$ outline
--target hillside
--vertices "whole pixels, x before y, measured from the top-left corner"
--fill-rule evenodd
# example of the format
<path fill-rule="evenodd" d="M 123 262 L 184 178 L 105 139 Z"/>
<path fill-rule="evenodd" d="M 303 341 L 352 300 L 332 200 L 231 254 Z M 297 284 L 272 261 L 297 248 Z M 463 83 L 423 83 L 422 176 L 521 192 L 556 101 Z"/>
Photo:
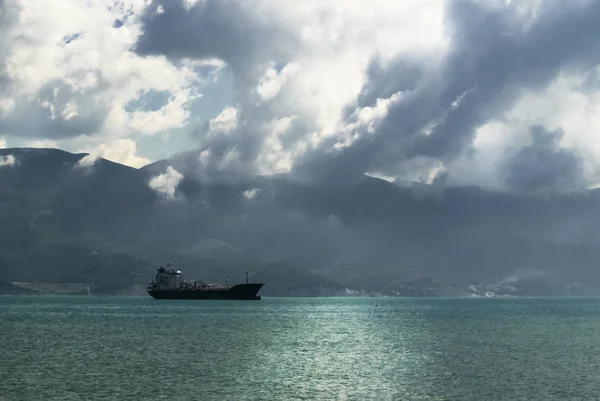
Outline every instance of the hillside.
<path fill-rule="evenodd" d="M 598 268 L 600 227 L 599 196 L 597 190 L 575 195 L 521 196 L 467 187 L 439 188 L 422 185 L 400 186 L 365 175 L 362 181 L 348 185 L 302 184 L 276 177 L 231 184 L 204 184 L 184 154 L 137 170 L 101 158 L 91 167 L 80 168 L 76 163 L 85 156 L 54 149 L 0 149 L 0 157 L 12 155 L 16 164 L 0 167 L 0 281 L 88 283 L 100 293 L 122 293 L 146 284 L 158 264 L 183 258 L 186 272 L 219 281 L 227 275 L 242 277 L 246 267 L 268 284 L 264 292 L 279 295 L 341 294 L 349 289 L 371 293 L 418 295 L 445 293 L 466 294 L 471 285 L 493 285 L 521 269 L 534 268 L 541 270 L 540 281 L 554 293 L 559 296 L 585 282 L 585 293 L 600 292 L 600 276 Z M 147 186 L 152 177 L 163 173 L 171 165 L 186 177 L 178 184 L 177 200 L 166 200 Z"/>

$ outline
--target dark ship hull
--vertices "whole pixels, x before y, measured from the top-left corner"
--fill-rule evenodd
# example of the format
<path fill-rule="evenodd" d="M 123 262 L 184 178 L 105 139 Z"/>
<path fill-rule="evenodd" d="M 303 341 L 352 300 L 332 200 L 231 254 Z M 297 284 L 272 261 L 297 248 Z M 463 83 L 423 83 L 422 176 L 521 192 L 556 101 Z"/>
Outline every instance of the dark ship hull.
<path fill-rule="evenodd" d="M 236 284 L 228 288 L 197 288 L 175 289 L 156 289 L 148 288 L 149 295 L 155 299 L 169 299 L 202 300 L 260 300 L 261 298 L 258 293 L 264 284 L 260 283 Z"/>

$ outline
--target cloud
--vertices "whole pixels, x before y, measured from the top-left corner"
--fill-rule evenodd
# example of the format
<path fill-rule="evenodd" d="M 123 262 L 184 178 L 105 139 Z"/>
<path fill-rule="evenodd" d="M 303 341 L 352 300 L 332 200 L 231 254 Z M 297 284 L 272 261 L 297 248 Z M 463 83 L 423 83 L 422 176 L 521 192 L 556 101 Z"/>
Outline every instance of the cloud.
<path fill-rule="evenodd" d="M 190 111 L 185 108 L 191 101 L 200 96 L 191 96 L 191 89 L 185 89 L 176 93 L 170 97 L 165 105 L 158 109 L 150 111 L 142 110 L 135 110 L 130 115 L 130 127 L 141 134 L 150 135 L 154 135 L 161 132 L 166 132 L 171 129 L 183 127 L 190 115 Z"/>
<path fill-rule="evenodd" d="M 6 139 L 2 138 L 0 138 L 0 149 L 3 149 L 7 147 L 7 144 Z"/>
<path fill-rule="evenodd" d="M 3 167 L 10 167 L 15 165 L 16 159 L 13 154 L 5 156 L 0 156 L 0 168 Z"/>
<path fill-rule="evenodd" d="M 221 114 L 194 131 L 193 137 L 198 141 L 197 159 L 203 169 L 196 175 L 206 180 L 226 180 L 242 178 L 257 172 L 256 161 L 263 152 L 263 144 L 266 139 L 264 128 L 265 120 L 272 116 L 269 105 L 257 104 L 259 100 L 274 96 L 277 83 L 266 82 L 264 72 L 275 64 L 287 62 L 298 48 L 298 40 L 276 19 L 263 19 L 261 4 L 253 2 L 223 1 L 210 0 L 196 3 L 191 6 L 181 1 L 167 2 L 157 1 L 147 8 L 142 20 L 143 24 L 142 32 L 134 50 L 141 55 L 164 55 L 173 60 L 192 58 L 198 60 L 217 58 L 223 61 L 233 73 L 237 97 L 236 103 L 224 109 Z M 259 94 L 257 90 L 260 81 L 263 86 Z"/>
<path fill-rule="evenodd" d="M 226 134 L 217 132 L 209 123 L 194 131 L 194 136 L 199 142 L 199 156 L 203 161 L 203 174 L 209 170 L 228 178 L 289 173 L 297 159 L 338 129 L 342 109 L 358 95 L 363 83 L 364 71 L 374 51 L 379 52 L 383 60 L 388 60 L 395 45 L 396 51 L 418 45 L 421 53 L 434 52 L 444 45 L 441 35 L 441 1 L 429 1 L 407 6 L 388 1 L 379 1 L 369 10 L 377 10 L 376 16 L 365 12 L 365 8 L 356 4 L 322 3 L 291 4 L 278 1 L 229 2 L 213 1 L 198 2 L 189 9 L 183 1 L 166 3 L 156 2 L 146 10 L 140 37 L 134 51 L 142 55 L 164 55 L 173 60 L 192 58 L 200 60 L 214 56 L 225 62 L 235 81 L 236 97 L 230 108 L 236 108 L 237 127 Z M 408 34 L 416 20 L 409 15 L 415 11 L 421 11 L 421 21 L 427 32 L 417 41 Z M 394 19 L 389 15 L 396 12 Z"/>
<path fill-rule="evenodd" d="M 244 197 L 249 200 L 253 199 L 256 197 L 260 190 L 255 188 L 254 189 L 246 190 L 243 193 Z"/>
<path fill-rule="evenodd" d="M 107 160 L 137 168 L 139 168 L 150 163 L 150 160 L 142 157 L 136 156 L 136 142 L 130 139 L 120 139 L 101 144 L 94 148 L 87 151 L 84 148 L 77 153 L 89 153 L 77 162 L 77 167 L 92 167 L 99 158 L 103 158 Z"/>
<path fill-rule="evenodd" d="M 156 176 L 151 179 L 148 184 L 150 188 L 160 194 L 165 196 L 167 199 L 172 200 L 176 199 L 175 193 L 178 185 L 183 180 L 184 176 L 172 167 L 172 166 L 168 166 L 165 173 Z"/>
<path fill-rule="evenodd" d="M 478 2 L 458 0 L 448 2 L 447 19 L 451 39 L 449 50 L 438 63 L 413 62 L 400 54 L 387 68 L 379 66 L 376 58 L 368 73 L 368 78 L 358 102 L 359 106 L 370 104 L 399 90 L 400 94 L 388 109 L 387 115 L 374 129 L 376 135 L 369 135 L 364 129 L 355 133 L 358 138 L 351 147 L 344 147 L 333 156 L 329 150 L 346 139 L 339 133 L 335 142 L 317 151 L 321 162 L 315 162 L 315 155 L 307 161 L 317 175 L 324 170 L 345 175 L 356 175 L 368 170 L 374 170 L 384 175 L 401 176 L 416 170 L 417 162 L 428 171 L 451 163 L 465 152 L 471 151 L 477 129 L 487 123 L 503 116 L 527 90 L 543 90 L 562 74 L 586 74 L 600 61 L 600 26 L 595 22 L 600 15 L 600 6 L 594 2 L 544 2 L 542 11 L 527 18 L 518 13 L 516 7 L 492 2 Z M 398 79 L 398 70 L 407 72 L 407 78 Z"/>
<path fill-rule="evenodd" d="M 600 44 L 597 20 L 600 15 L 598 3 L 589 1 L 528 3 L 520 2 L 453 0 L 401 6 L 382 1 L 368 10 L 358 5 L 318 5 L 281 7 L 281 2 L 197 2 L 190 8 L 182 2 L 156 3 L 145 11 L 141 36 L 135 48 L 139 54 L 164 55 L 172 59 L 216 57 L 222 59 L 233 72 L 236 83 L 236 129 L 220 134 L 208 124 L 195 132 L 204 168 L 239 175 L 292 173 L 294 177 L 339 182 L 360 177 L 366 172 L 404 179 L 454 183 L 476 179 L 475 175 L 466 173 L 477 159 L 476 138 L 482 127 L 504 117 L 528 91 L 542 91 L 564 75 L 589 74 L 600 61 Z M 489 175 L 477 177 L 479 185 L 503 179 Z M 380 33 L 405 34 L 403 41 Z M 403 32 L 397 27 L 402 21 L 413 30 Z M 271 11 L 272 18 L 265 20 L 256 15 Z M 498 168 L 489 168 L 489 174 L 499 174 Z"/>
<path fill-rule="evenodd" d="M 126 0 L 109 6 L 103 3 L 72 3 L 66 0 L 30 2 L 6 0 L 3 5 L 0 51 L 0 123 L 4 134 L 22 138 L 59 140 L 83 136 L 116 139 L 128 138 L 137 135 L 151 135 L 182 126 L 189 116 L 187 108 L 203 84 L 203 76 L 196 73 L 194 63 L 180 63 L 176 66 L 163 58 L 140 58 L 128 50 L 136 40 L 139 27 L 138 17 L 145 7 L 144 2 Z M 165 91 L 170 94 L 169 101 L 159 109 L 151 112 L 130 105 L 153 91 Z"/>
<path fill-rule="evenodd" d="M 583 177 L 583 160 L 580 154 L 575 150 L 560 147 L 560 142 L 564 135 L 562 130 L 549 131 L 541 126 L 532 126 L 531 131 L 532 143 L 524 147 L 507 151 L 508 155 L 504 163 L 505 180 L 509 188 L 518 192 L 544 192 L 557 189 L 566 191 L 581 189 Z"/>
<path fill-rule="evenodd" d="M 248 2 L 212 0 L 199 1 L 192 4 L 179 0 L 173 1 L 154 1 L 146 8 L 142 17 L 142 32 L 134 48 L 136 53 L 142 55 L 163 55 L 176 60 L 190 58 L 201 60 L 215 58 L 222 60 L 235 71 L 237 79 L 257 73 L 254 69 L 262 61 L 281 57 L 294 51 L 294 42 L 288 31 L 278 24 L 277 20 L 262 18 L 261 2 L 252 1 Z M 238 82 L 243 85 L 243 79 Z"/>
<path fill-rule="evenodd" d="M 88 150 L 129 146 L 129 151 L 112 157 L 138 167 L 147 161 L 133 149 L 141 136 L 146 151 L 149 137 L 171 132 L 169 143 L 186 152 L 178 157 L 188 164 L 177 169 L 204 182 L 245 180 L 258 175 L 286 175 L 290 178 L 339 184 L 369 175 L 384 176 L 397 182 L 418 181 L 443 185 L 463 184 L 507 188 L 506 167 L 515 161 L 510 150 L 527 146 L 530 126 L 542 126 L 551 131 L 562 129 L 561 147 L 578 152 L 583 168 L 579 188 L 600 183 L 600 142 L 592 135 L 600 126 L 597 119 L 600 52 L 600 3 L 589 0 L 566 1 L 442 0 L 405 1 L 377 0 L 368 5 L 360 2 L 291 2 L 282 0 L 120 1 L 109 6 L 101 3 L 39 2 L 4 0 L 0 24 L 0 131 L 12 143 L 46 140 L 63 147 Z M 219 113 L 194 110 L 194 101 L 213 96 L 205 85 L 232 79 L 233 97 L 215 103 L 228 105 Z M 193 146 L 180 138 L 189 133 Z"/>
<path fill-rule="evenodd" d="M 34 140 L 25 142 L 25 143 L 24 147 L 33 148 L 50 148 L 59 149 L 60 147 L 57 141 L 53 140 L 45 139 L 41 139 L 43 140 Z"/>

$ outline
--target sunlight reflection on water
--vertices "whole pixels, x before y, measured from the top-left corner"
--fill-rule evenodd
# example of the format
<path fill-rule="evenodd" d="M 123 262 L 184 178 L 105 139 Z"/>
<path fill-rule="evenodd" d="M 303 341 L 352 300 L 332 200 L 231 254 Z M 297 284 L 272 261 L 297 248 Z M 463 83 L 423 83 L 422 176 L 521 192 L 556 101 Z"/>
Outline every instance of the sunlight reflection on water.
<path fill-rule="evenodd" d="M 600 361 L 600 302 L 596 300 L 478 300 L 341 298 L 319 299 L 286 299 L 266 298 L 259 302 L 213 301 L 157 301 L 146 298 L 42 297 L 0 297 L 0 337 L 3 341 L 0 370 L 0 400 L 106 400 L 110 399 L 197 400 L 267 400 L 292 399 L 333 400 L 534 399 L 599 398 L 598 368 Z"/>

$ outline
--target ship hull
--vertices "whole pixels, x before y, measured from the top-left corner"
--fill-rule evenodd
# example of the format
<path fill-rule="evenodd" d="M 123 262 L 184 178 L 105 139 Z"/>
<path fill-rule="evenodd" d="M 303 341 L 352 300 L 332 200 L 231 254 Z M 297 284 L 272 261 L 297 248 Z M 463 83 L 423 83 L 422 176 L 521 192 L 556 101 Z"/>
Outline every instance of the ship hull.
<path fill-rule="evenodd" d="M 261 296 L 257 295 L 264 284 L 258 284 L 250 283 L 248 284 L 241 284 L 235 285 L 228 289 L 206 289 L 200 290 L 196 289 L 174 290 L 164 290 L 148 289 L 148 294 L 155 299 L 175 299 L 198 300 L 260 300 Z"/>

